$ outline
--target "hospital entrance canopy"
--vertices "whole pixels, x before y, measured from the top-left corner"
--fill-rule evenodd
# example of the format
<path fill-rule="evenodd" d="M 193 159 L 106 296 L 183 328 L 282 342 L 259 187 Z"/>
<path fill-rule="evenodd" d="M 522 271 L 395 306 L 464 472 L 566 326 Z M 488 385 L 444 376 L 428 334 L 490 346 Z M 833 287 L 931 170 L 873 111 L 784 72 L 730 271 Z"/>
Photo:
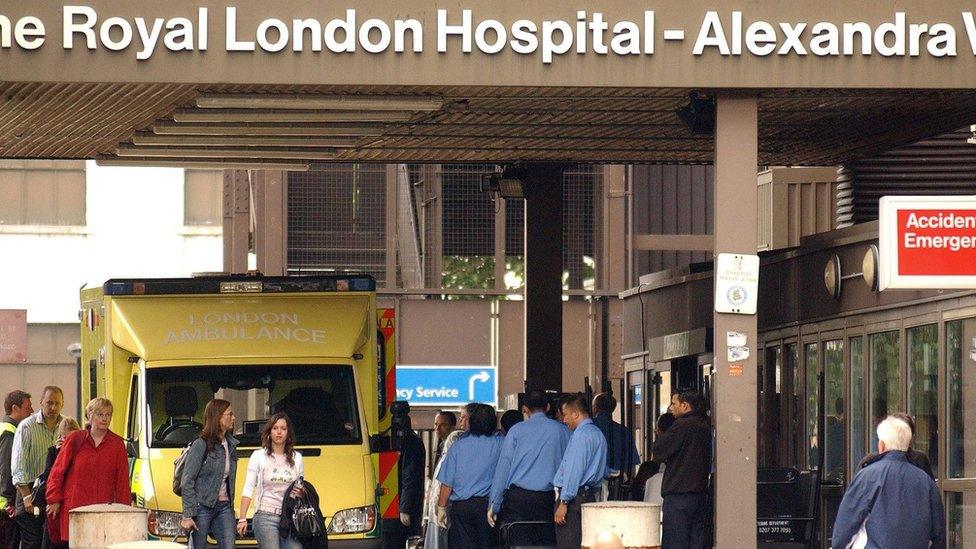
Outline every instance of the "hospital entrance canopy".
<path fill-rule="evenodd" d="M 98 159 L 106 164 L 303 168 L 310 161 L 387 162 L 492 162 L 525 161 L 706 163 L 715 158 L 712 135 L 692 135 L 674 112 L 688 103 L 689 91 L 712 94 L 744 93 L 758 96 L 759 162 L 764 165 L 831 165 L 970 123 L 976 108 L 976 27 L 972 3 L 964 0 L 838 1 L 809 2 L 701 0 L 566 2 L 562 0 L 473 2 L 423 0 L 326 2 L 293 0 L 235 2 L 122 0 L 69 3 L 29 0 L 5 0 L 0 7 L 0 158 Z"/>

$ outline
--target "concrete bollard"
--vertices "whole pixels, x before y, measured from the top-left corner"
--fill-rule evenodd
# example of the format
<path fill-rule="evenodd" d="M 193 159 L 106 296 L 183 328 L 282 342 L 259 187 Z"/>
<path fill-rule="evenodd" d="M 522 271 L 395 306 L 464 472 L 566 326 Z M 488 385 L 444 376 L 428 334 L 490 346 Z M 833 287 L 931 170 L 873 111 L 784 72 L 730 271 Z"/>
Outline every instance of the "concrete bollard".
<path fill-rule="evenodd" d="M 582 505 L 582 547 L 586 549 L 595 549 L 599 547 L 620 547 L 627 548 L 656 549 L 660 547 L 660 520 L 661 506 L 657 504 L 628 501 L 611 501 L 609 502 L 589 503 Z"/>
<path fill-rule="evenodd" d="M 69 514 L 69 544 L 74 549 L 102 549 L 117 543 L 146 540 L 148 536 L 147 527 L 148 511 L 121 504 L 97 504 L 72 509 Z"/>

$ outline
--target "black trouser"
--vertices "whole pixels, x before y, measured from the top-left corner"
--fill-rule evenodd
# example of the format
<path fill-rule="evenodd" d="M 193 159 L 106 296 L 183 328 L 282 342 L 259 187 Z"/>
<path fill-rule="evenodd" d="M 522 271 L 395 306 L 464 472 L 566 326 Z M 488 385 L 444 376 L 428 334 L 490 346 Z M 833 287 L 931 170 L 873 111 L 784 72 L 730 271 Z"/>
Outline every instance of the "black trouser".
<path fill-rule="evenodd" d="M 384 542 L 384 546 L 389 548 L 402 549 L 405 547 L 408 538 L 421 535 L 421 517 L 420 513 L 410 514 L 411 520 L 410 526 L 403 526 L 399 519 L 395 519 L 385 522 L 383 534 Z"/>
<path fill-rule="evenodd" d="M 20 539 L 19 529 L 17 524 L 14 519 L 8 515 L 5 508 L 0 507 L 0 547 L 5 549 L 10 548 L 15 548 L 19 547 Z"/>
<path fill-rule="evenodd" d="M 52 543 L 50 536 L 50 529 L 46 526 L 44 529 L 42 542 L 41 549 L 67 549 L 69 546 L 67 542 L 61 543 L 60 544 Z"/>
<path fill-rule="evenodd" d="M 552 546 L 556 542 L 553 520 L 553 515 L 550 511 L 555 498 L 554 491 L 530 491 L 511 484 L 506 493 L 503 500 L 499 519 L 502 524 L 509 523 L 532 521 L 537 522 L 549 522 L 548 526 L 534 525 L 523 528 L 513 527 L 509 529 L 508 544 L 512 546 L 535 546 L 539 545 Z"/>
<path fill-rule="evenodd" d="M 44 520 L 43 515 L 38 517 L 22 512 L 15 517 L 20 534 L 21 544 L 21 549 L 41 549 L 44 527 Z"/>
<path fill-rule="evenodd" d="M 684 493 L 682 494 L 671 494 L 664 496 L 662 510 L 663 518 L 662 549 L 701 549 L 705 547 L 704 540 L 705 521 L 707 513 L 707 499 L 705 493 Z"/>
<path fill-rule="evenodd" d="M 581 508 L 582 504 L 596 502 L 596 493 L 595 489 L 581 487 L 576 497 L 568 503 L 568 508 L 566 516 L 566 522 L 563 526 L 555 525 L 556 542 L 557 549 L 579 549 L 582 545 Z M 557 509 L 560 503 L 557 501 L 555 505 Z"/>
<path fill-rule="evenodd" d="M 488 497 L 474 497 L 464 500 L 451 502 L 449 513 L 448 546 L 452 549 L 486 549 L 493 546 L 492 530 L 487 521 Z"/>

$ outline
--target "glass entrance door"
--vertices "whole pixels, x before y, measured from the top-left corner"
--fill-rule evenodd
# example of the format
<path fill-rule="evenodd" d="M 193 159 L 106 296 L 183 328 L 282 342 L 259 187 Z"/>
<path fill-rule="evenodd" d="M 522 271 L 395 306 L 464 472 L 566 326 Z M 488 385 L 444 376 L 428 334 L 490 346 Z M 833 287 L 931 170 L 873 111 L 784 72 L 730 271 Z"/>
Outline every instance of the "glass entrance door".
<path fill-rule="evenodd" d="M 637 449 L 642 463 L 649 454 L 645 443 L 646 423 L 645 400 L 647 395 L 645 389 L 645 371 L 630 371 L 627 375 L 627 397 L 629 405 L 625 407 L 627 414 L 626 423 L 630 428 L 633 438 L 637 443 Z"/>

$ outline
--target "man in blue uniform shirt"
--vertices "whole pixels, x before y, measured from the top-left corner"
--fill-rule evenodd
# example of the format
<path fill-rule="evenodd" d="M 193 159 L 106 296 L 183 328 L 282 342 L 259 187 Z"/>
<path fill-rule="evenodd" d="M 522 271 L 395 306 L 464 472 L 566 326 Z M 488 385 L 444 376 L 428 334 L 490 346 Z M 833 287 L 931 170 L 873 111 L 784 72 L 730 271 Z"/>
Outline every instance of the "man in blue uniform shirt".
<path fill-rule="evenodd" d="M 500 511 L 502 523 L 532 521 L 552 521 L 550 510 L 554 502 L 554 492 L 553 479 L 565 452 L 569 439 L 569 434 L 564 425 L 547 417 L 548 399 L 545 393 L 536 390 L 527 392 L 522 410 L 525 420 L 513 426 L 506 435 L 499 460 L 495 470 L 489 500 L 488 523 L 493 526 Z M 550 526 L 529 531 L 514 531 L 509 539 L 510 545 L 552 545 L 556 542 L 554 529 Z"/>
<path fill-rule="evenodd" d="M 578 549 L 582 544 L 581 517 L 581 507 L 583 503 L 594 502 L 603 480 L 607 473 L 607 450 L 606 439 L 590 418 L 589 407 L 584 395 L 578 394 L 569 397 L 562 403 L 564 419 L 573 432 L 562 460 L 553 480 L 553 484 L 559 491 L 554 517 L 556 528 L 557 548 L 562 549 Z"/>
<path fill-rule="evenodd" d="M 486 519 L 488 507 L 488 496 L 504 438 L 496 434 L 497 422 L 494 408 L 484 404 L 471 403 L 465 406 L 468 418 L 468 432 L 459 438 L 446 454 L 436 478 L 441 484 L 436 512 L 438 525 L 448 529 L 448 544 L 449 548 L 482 549 L 493 545 L 492 531 Z M 448 512 L 448 501 L 451 505 Z"/>
<path fill-rule="evenodd" d="M 921 469 L 907 460 L 906 453 L 912 441 L 912 433 L 908 424 L 895 416 L 889 416 L 877 427 L 879 459 L 858 472 L 847 489 L 838 510 L 833 531 L 833 547 L 842 548 L 853 547 L 897 547 L 901 549 L 937 549 L 946 547 L 944 516 L 940 492 L 934 481 Z"/>

